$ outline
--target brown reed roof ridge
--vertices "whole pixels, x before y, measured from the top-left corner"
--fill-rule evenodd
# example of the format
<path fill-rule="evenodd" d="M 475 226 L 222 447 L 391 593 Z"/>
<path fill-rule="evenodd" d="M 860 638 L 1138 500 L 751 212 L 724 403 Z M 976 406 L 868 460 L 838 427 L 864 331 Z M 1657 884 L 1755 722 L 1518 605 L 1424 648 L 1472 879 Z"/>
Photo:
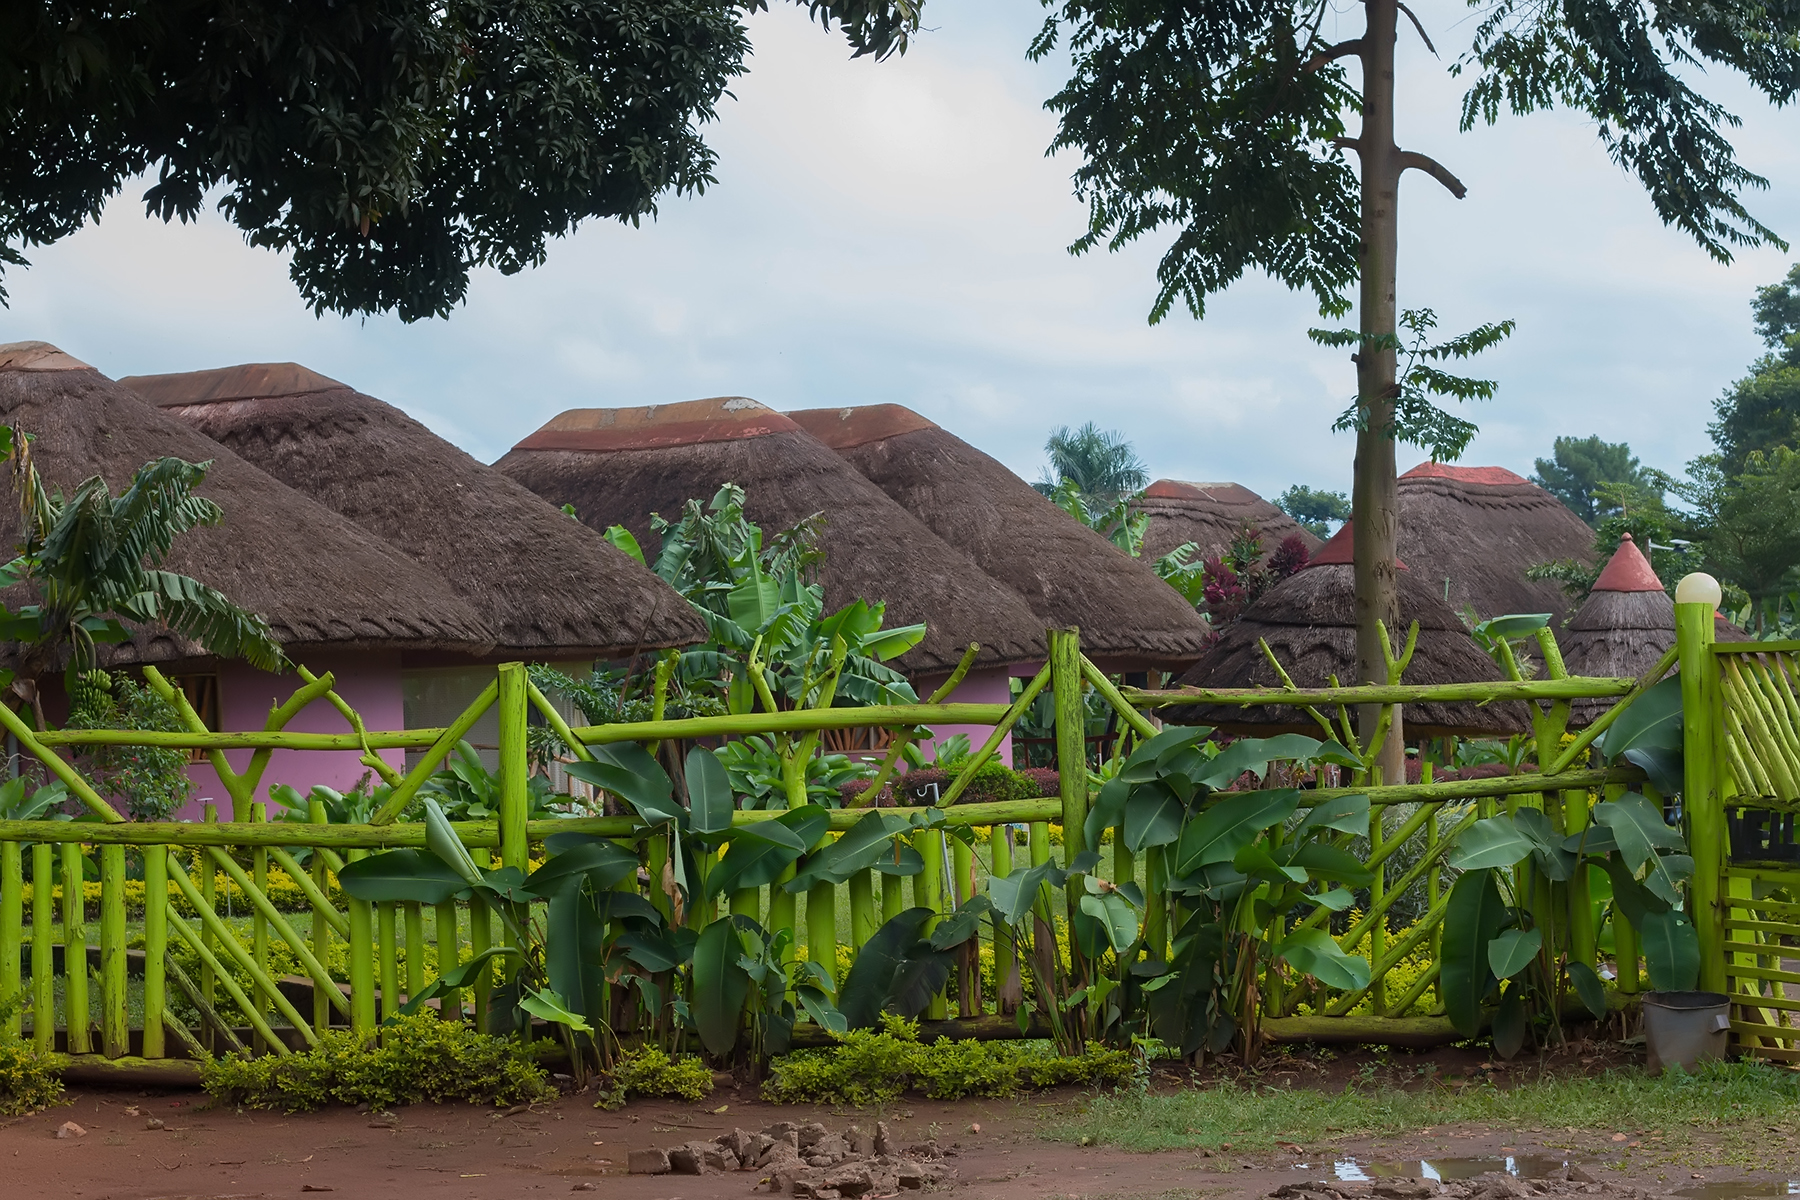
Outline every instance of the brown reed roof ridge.
<path fill-rule="evenodd" d="M 1245 522 L 1262 530 L 1265 557 L 1273 553 L 1287 537 L 1299 535 L 1310 553 L 1320 548 L 1321 540 L 1300 526 L 1282 510 L 1238 483 L 1202 483 L 1161 479 L 1152 483 L 1145 491 L 1140 510 L 1150 516 L 1143 547 L 1145 557 L 1156 558 L 1191 540 L 1199 545 L 1201 559 L 1222 555 Z"/>
<path fill-rule="evenodd" d="M 1200 689 L 1283 686 L 1257 642 L 1263 638 L 1298 687 L 1327 688 L 1333 675 L 1344 685 L 1356 680 L 1353 568 L 1349 565 L 1327 565 L 1301 570 L 1269 590 L 1223 631 L 1217 643 L 1179 683 Z M 1403 651 L 1408 626 L 1415 619 L 1421 624 L 1418 644 L 1403 681 L 1410 684 L 1497 681 L 1502 678 L 1491 659 L 1478 647 L 1458 617 L 1415 571 L 1398 571 L 1401 629 L 1390 631 L 1396 654 Z M 1518 704 L 1421 703 L 1404 706 L 1405 737 L 1508 734 L 1528 729 L 1528 718 Z M 1207 706 L 1166 707 L 1158 714 L 1168 721 L 1216 726 L 1231 732 L 1264 734 L 1287 730 L 1318 735 L 1318 726 L 1302 710 L 1289 706 Z"/>
<path fill-rule="evenodd" d="M 1500 467 L 1464 467 L 1426 462 L 1400 476 L 1398 483 L 1400 510 L 1398 554 L 1455 609 L 1471 607 L 1480 619 L 1509 614 L 1548 612 L 1560 623 L 1574 605 L 1556 581 L 1526 579 L 1525 570 L 1533 565 L 1563 558 L 1592 563 L 1593 531 L 1553 495 L 1512 472 Z"/>
<path fill-rule="evenodd" d="M 971 640 L 982 643 L 981 665 L 1026 664 L 1045 657 L 1044 623 L 1018 594 L 996 580 L 788 418 L 745 398 L 716 399 L 632 409 L 578 410 L 560 415 L 500 459 L 495 467 L 555 504 L 572 503 L 583 521 L 597 528 L 623 523 L 654 554 L 649 518 L 654 512 L 675 520 L 689 498 L 706 503 L 725 482 L 745 488 L 749 517 L 771 534 L 820 511 L 826 516 L 821 542 L 826 555 L 821 574 L 827 606 L 834 609 L 858 598 L 887 601 L 887 624 L 928 623 L 926 639 L 894 664 L 914 676 L 951 670 Z M 578 446 L 545 441 L 544 432 L 597 436 Z"/>
<path fill-rule="evenodd" d="M 1079 626 L 1084 651 L 1109 670 L 1183 670 L 1200 656 L 1209 630 L 1204 620 L 1141 559 L 1133 559 L 1061 510 L 998 461 L 915 412 L 897 404 L 793 411 L 787 416 L 825 444 L 948 543 L 967 553 L 984 571 L 1023 596 L 1043 626 Z"/>
<path fill-rule="evenodd" d="M 33 458 L 47 485 L 67 492 L 97 473 L 117 492 L 146 461 L 166 456 L 213 464 L 198 492 L 225 510 L 222 526 L 192 530 L 178 541 L 166 566 L 205 582 L 266 619 L 290 655 L 304 660 L 307 651 L 397 649 L 486 653 L 494 637 L 474 611 L 440 577 L 326 506 L 280 482 L 92 368 L 41 342 L 0 346 L 0 420 L 34 434 Z M 132 640 L 106 650 L 108 664 L 164 662 L 202 656 L 197 646 L 162 629 L 139 629 Z"/>
<path fill-rule="evenodd" d="M 682 597 L 655 575 L 606 541 L 597 530 L 573 520 L 519 484 L 440 437 L 400 410 L 298 364 L 256 364 L 171 375 L 129 377 L 121 381 L 171 414 L 286 483 L 322 502 L 443 578 L 492 631 L 496 653 L 539 658 L 617 657 L 705 640 L 705 626 Z"/>
<path fill-rule="evenodd" d="M 796 431 L 796 426 L 785 416 L 746 397 L 718 397 L 694 401 L 621 409 L 575 409 L 562 412 L 514 447 L 523 450 L 611 451 L 697 445 Z"/>

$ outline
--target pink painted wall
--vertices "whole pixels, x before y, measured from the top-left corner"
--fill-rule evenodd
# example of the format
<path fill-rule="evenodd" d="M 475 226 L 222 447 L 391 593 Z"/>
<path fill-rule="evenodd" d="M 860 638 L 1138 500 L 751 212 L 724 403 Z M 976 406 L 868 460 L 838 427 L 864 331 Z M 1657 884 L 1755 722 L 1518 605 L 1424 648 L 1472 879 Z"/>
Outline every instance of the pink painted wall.
<path fill-rule="evenodd" d="M 359 713 L 368 731 L 402 730 L 405 726 L 399 652 L 308 656 L 306 666 L 316 673 L 332 672 L 337 693 Z M 286 700 L 302 683 L 296 675 L 275 676 L 238 663 L 219 664 L 220 715 L 223 732 L 262 730 L 270 708 Z M 256 798 L 267 801 L 270 786 L 286 782 L 304 794 L 317 784 L 347 792 L 367 771 L 357 751 L 306 751 L 276 750 L 262 779 Z M 195 800 L 175 817 L 184 820 L 202 820 L 204 801 L 216 802 L 221 820 L 230 819 L 230 799 L 210 764 L 203 762 L 190 766 L 190 776 L 196 784 Z M 353 732 L 349 722 L 325 699 L 310 704 L 285 727 L 290 731 L 342 734 Z M 404 770 L 404 750 L 381 750 L 381 757 L 397 770 Z M 227 757 L 235 771 L 247 767 L 252 751 L 229 751 Z"/>
<path fill-rule="evenodd" d="M 970 673 L 948 699 L 949 703 L 1011 704 L 1011 697 L 1009 680 L 1014 672 L 1006 668 L 994 668 Z M 933 727 L 933 737 L 919 743 L 929 757 L 937 742 L 948 740 L 960 733 L 968 736 L 972 750 L 978 750 L 992 732 L 992 726 L 968 725 L 937 725 Z M 997 761 L 1008 766 L 1012 764 L 1012 739 L 1009 731 L 996 754 Z M 921 686 L 920 692 L 928 690 Z"/>

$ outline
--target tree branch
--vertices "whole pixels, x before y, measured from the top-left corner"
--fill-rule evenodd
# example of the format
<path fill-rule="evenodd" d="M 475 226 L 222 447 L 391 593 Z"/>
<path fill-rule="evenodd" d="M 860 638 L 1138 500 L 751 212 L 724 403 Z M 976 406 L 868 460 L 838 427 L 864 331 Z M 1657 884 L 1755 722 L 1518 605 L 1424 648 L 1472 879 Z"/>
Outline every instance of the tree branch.
<path fill-rule="evenodd" d="M 1412 22 L 1416 30 L 1429 51 L 1435 56 L 1439 56 L 1434 45 L 1424 29 L 1419 19 L 1405 3 L 1397 1 L 1398 10 L 1406 15 Z"/>
<path fill-rule="evenodd" d="M 1404 151 L 1398 155 L 1398 170 L 1403 173 L 1407 169 L 1418 169 L 1430 175 L 1443 185 L 1456 198 L 1460 200 L 1466 196 L 1467 189 L 1449 170 L 1432 158 L 1416 152 Z"/>
<path fill-rule="evenodd" d="M 1335 44 L 1315 54 L 1304 63 L 1301 69 L 1304 73 L 1316 71 L 1333 61 L 1361 53 L 1364 43 L 1362 38 L 1356 38 Z"/>
<path fill-rule="evenodd" d="M 1345 136 L 1340 136 L 1332 138 L 1332 143 L 1336 148 L 1354 150 L 1360 153 L 1362 148 L 1361 139 Z"/>

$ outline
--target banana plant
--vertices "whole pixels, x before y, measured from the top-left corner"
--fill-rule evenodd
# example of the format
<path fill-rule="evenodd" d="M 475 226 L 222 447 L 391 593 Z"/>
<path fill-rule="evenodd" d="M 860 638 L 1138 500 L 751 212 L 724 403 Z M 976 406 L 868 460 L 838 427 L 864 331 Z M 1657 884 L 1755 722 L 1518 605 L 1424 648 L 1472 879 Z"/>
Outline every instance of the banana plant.
<path fill-rule="evenodd" d="M 1597 1018 L 1607 1011 L 1603 984 L 1590 964 L 1568 957 L 1565 931 L 1539 924 L 1537 915 L 1553 908 L 1530 903 L 1534 878 L 1559 883 L 1584 877 L 1588 864 L 1604 870 L 1611 881 L 1614 909 L 1639 930 L 1651 985 L 1659 990 L 1692 990 L 1700 967 L 1697 935 L 1683 907 L 1682 886 L 1695 869 L 1681 833 L 1666 822 L 1660 807 L 1638 792 L 1593 806 L 1591 826 L 1564 837 L 1541 810 L 1525 807 L 1475 822 L 1459 839 L 1446 862 L 1462 872 L 1452 888 L 1444 923 L 1441 977 L 1446 1013 L 1459 1032 L 1473 1037 L 1479 1032 L 1485 1003 L 1497 997 L 1492 1026 L 1495 1050 L 1506 1058 L 1517 1054 L 1536 1025 L 1558 1029 L 1565 980 Z"/>

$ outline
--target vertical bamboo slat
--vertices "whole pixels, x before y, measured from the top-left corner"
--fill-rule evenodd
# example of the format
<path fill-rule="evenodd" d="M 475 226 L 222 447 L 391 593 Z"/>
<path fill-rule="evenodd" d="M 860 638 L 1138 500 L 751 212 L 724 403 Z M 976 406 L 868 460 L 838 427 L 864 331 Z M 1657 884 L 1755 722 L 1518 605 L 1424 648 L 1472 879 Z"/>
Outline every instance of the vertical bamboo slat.
<path fill-rule="evenodd" d="M 958 991 L 959 1016 L 972 1017 L 980 1014 L 981 990 L 977 939 L 962 950 Z M 973 848 L 959 838 L 952 838 L 950 842 L 952 862 L 951 898 L 958 909 L 973 895 L 974 875 L 974 861 Z"/>
<path fill-rule="evenodd" d="M 883 923 L 896 917 L 905 910 L 904 893 L 904 877 L 885 873 L 881 875 L 882 887 L 882 899 L 881 918 Z"/>
<path fill-rule="evenodd" d="M 865 870 L 854 873 L 847 881 L 847 888 L 851 921 L 851 946 L 858 951 L 873 935 L 878 925 L 873 889 L 873 872 Z"/>
<path fill-rule="evenodd" d="M 111 844 L 100 846 L 102 892 L 100 917 L 102 1053 L 108 1058 L 122 1057 L 130 1053 L 127 1009 L 126 915 L 124 894 L 125 872 L 125 849 L 124 845 Z"/>
<path fill-rule="evenodd" d="M 377 958 L 379 969 L 380 1014 L 383 1021 L 396 1014 L 400 1009 L 396 919 L 396 905 L 391 901 L 376 904 L 377 936 Z"/>
<path fill-rule="evenodd" d="M 938 915 L 944 912 L 943 883 L 944 835 L 942 831 L 927 829 L 913 835 L 913 844 L 923 860 L 923 870 L 913 877 L 913 898 L 915 907 L 923 907 Z M 930 1000 L 926 1013 L 927 1019 L 940 1020 L 947 1016 L 947 998 L 941 989 Z M 921 937 L 928 936 L 940 922 L 940 917 L 934 916 L 926 921 L 921 929 Z"/>
<path fill-rule="evenodd" d="M 64 1021 L 67 1032 L 67 1047 L 70 1054 L 84 1054 L 92 1052 L 91 1023 L 88 983 L 89 975 L 85 915 L 84 862 L 80 845 L 66 842 L 61 848 L 61 876 L 63 883 L 63 942 L 65 949 Z"/>
<path fill-rule="evenodd" d="M 168 940 L 168 862 L 170 850 L 164 846 L 149 846 L 144 851 L 145 916 L 144 921 L 145 957 L 143 996 L 144 1015 L 142 1056 L 147 1059 L 163 1058 L 165 1054 L 164 1016 L 166 999 L 165 963 Z"/>
<path fill-rule="evenodd" d="M 993 920 L 994 974 L 997 992 L 996 1011 L 1004 1015 L 1012 1013 L 1016 1007 L 1006 993 L 1006 985 L 1017 965 L 1016 945 L 1013 933 L 1009 926 L 995 913 Z M 990 840 L 990 866 L 993 877 L 1003 878 L 1011 874 L 1013 869 L 1011 826 L 999 825 L 992 828 Z"/>
<path fill-rule="evenodd" d="M 1700 990 L 1720 992 L 1725 990 L 1724 934 L 1720 904 L 1720 877 L 1724 869 L 1723 807 L 1717 784 L 1716 740 L 1712 715 L 1719 711 L 1719 664 L 1711 649 L 1716 636 L 1711 603 L 1679 603 L 1675 606 L 1678 657 L 1684 716 L 1684 804 L 1689 826 L 1689 846 L 1696 865 L 1688 887 L 1692 914 L 1700 949 Z"/>
<path fill-rule="evenodd" d="M 311 925 L 311 938 L 315 959 L 329 967 L 332 930 L 331 923 L 324 913 L 314 908 Z M 314 987 L 313 1021 L 316 1032 L 323 1034 L 328 1031 L 332 1017 L 332 1007 L 323 989 Z M 320 893 L 328 896 L 328 868 L 323 854 L 316 852 L 311 855 L 310 872 L 313 881 Z M 309 801 L 309 822 L 322 826 L 328 823 L 328 815 L 324 803 L 316 798 Z"/>
<path fill-rule="evenodd" d="M 266 916 L 252 903 L 251 907 L 252 957 L 263 974 L 268 974 L 269 954 L 269 931 Z M 266 897 L 268 888 L 268 853 L 266 848 L 258 847 L 252 850 L 251 882 L 258 893 Z M 265 1022 L 270 1022 L 272 1010 L 269 998 L 258 989 L 252 995 Z M 254 802 L 250 807 L 250 819 L 252 823 L 262 823 L 267 821 L 267 805 L 262 802 Z M 269 1052 L 270 1047 L 258 1046 L 261 1052 Z"/>
<path fill-rule="evenodd" d="M 452 899 L 435 905 L 434 933 L 437 950 L 440 976 L 456 968 L 461 962 L 456 900 Z M 440 999 L 440 1016 L 447 1020 L 462 1020 L 462 992 L 458 990 L 446 992 Z"/>
<path fill-rule="evenodd" d="M 837 960 L 836 885 L 828 880 L 809 887 L 806 892 L 806 929 L 809 960 L 823 968 L 834 982 L 838 981 Z"/>
<path fill-rule="evenodd" d="M 4 1021 L 0 1023 L 11 1037 L 18 1037 L 23 1029 L 22 1012 L 26 998 L 23 992 L 22 963 L 23 897 L 23 852 L 19 842 L 0 842 L 0 1005 L 4 1005 Z"/>
<path fill-rule="evenodd" d="M 486 901 L 478 896 L 470 900 L 468 907 L 470 926 L 469 940 L 471 957 L 478 957 L 493 946 L 492 914 Z M 480 1032 L 490 1032 L 488 1014 L 492 974 L 491 969 L 480 972 L 471 989 L 471 997 L 474 1027 Z M 471 857 L 478 866 L 485 868 L 490 865 L 489 852 L 484 848 L 470 848 Z"/>
<path fill-rule="evenodd" d="M 346 893 L 344 897 L 349 923 L 349 939 L 348 952 L 352 1010 L 352 1027 L 360 1035 L 367 1036 L 375 1030 L 377 1023 L 374 971 L 373 916 L 370 903 L 352 898 Z M 359 861 L 367 856 L 367 851 L 352 849 L 344 855 L 346 862 Z"/>
<path fill-rule="evenodd" d="M 1371 857 L 1379 855 L 1384 847 L 1385 806 L 1376 806 L 1370 812 L 1369 838 Z M 1385 915 L 1372 924 L 1369 932 L 1370 942 L 1369 957 L 1371 964 L 1379 962 L 1385 950 L 1387 921 Z M 1382 904 L 1386 894 L 1386 871 L 1384 860 L 1374 868 L 1372 881 L 1369 886 L 1371 910 L 1375 910 Z M 1371 1005 L 1375 1015 L 1388 1016 L 1385 979 L 1378 977 L 1372 981 L 1370 992 Z"/>
<path fill-rule="evenodd" d="M 210 929 L 203 923 L 199 932 L 201 948 L 208 952 L 202 959 L 200 986 L 203 997 L 208 1005 L 216 1006 L 218 981 L 215 973 L 207 959 L 215 947 Z M 210 860 L 201 854 L 197 867 L 202 868 L 199 886 L 202 897 L 207 906 L 216 909 L 216 872 Z M 223 1053 L 223 1048 L 216 1043 L 214 1031 L 209 1027 L 203 1030 L 205 1046 L 214 1053 Z M 212 823 L 218 821 L 218 809 L 216 803 L 208 802 L 203 807 L 203 822 Z"/>
<path fill-rule="evenodd" d="M 425 984 L 425 971 L 426 945 L 422 907 L 417 901 L 404 904 L 404 923 L 406 943 L 406 995 L 408 999 L 424 990 Z"/>
<path fill-rule="evenodd" d="M 32 846 L 33 878 L 32 919 L 32 970 L 33 996 L 32 1001 L 34 1046 L 41 1051 L 53 1051 L 55 1044 L 54 960 L 53 953 L 53 873 L 54 849 L 49 843 L 37 843 Z"/>

